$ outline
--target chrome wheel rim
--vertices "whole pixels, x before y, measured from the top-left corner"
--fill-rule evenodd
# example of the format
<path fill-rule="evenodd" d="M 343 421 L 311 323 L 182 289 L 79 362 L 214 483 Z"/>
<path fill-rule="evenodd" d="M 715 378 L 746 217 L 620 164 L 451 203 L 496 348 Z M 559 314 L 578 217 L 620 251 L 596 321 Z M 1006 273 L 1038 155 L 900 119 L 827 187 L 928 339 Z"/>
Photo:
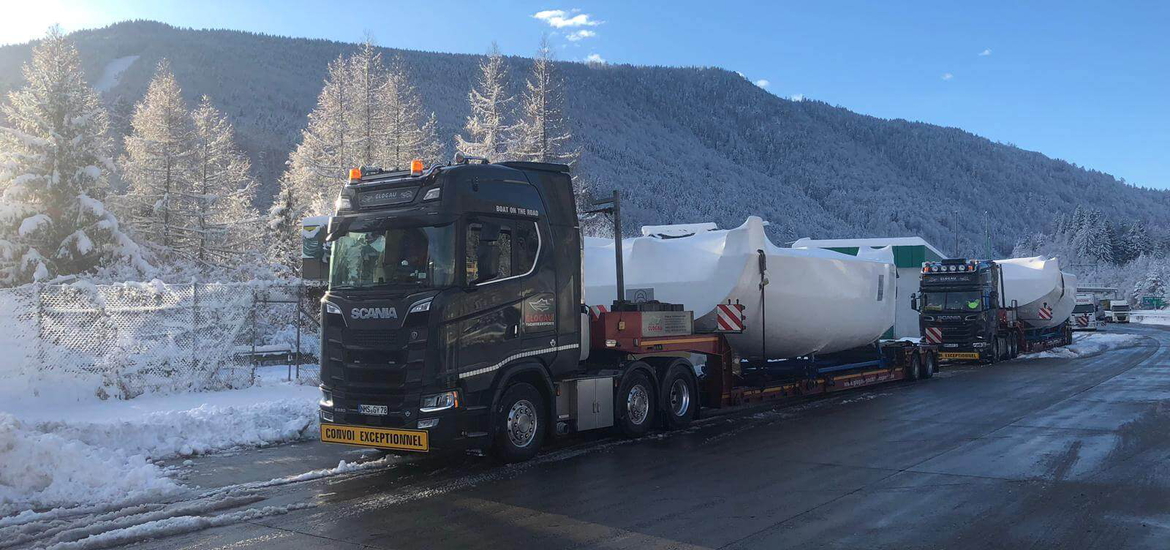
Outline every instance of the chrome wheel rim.
<path fill-rule="evenodd" d="M 669 395 L 671 411 L 675 417 L 684 417 L 689 410 L 690 397 L 689 392 L 689 386 L 684 379 L 679 378 L 674 381 L 671 386 Z"/>
<path fill-rule="evenodd" d="M 627 409 L 631 423 L 636 425 L 640 425 L 647 419 L 649 412 L 649 395 L 646 389 L 641 385 L 635 385 L 631 389 L 627 397 Z"/>
<path fill-rule="evenodd" d="M 538 419 L 535 413 L 535 408 L 531 402 L 522 399 L 513 404 L 507 416 L 507 431 L 510 442 L 517 447 L 522 448 L 531 444 L 534 439 L 538 425 Z"/>

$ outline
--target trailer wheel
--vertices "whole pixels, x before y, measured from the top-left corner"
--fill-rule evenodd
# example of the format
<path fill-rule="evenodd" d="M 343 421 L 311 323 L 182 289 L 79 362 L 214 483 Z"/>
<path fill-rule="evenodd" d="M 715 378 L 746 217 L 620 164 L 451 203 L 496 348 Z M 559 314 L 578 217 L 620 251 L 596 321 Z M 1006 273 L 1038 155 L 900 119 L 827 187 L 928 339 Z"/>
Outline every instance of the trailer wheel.
<path fill-rule="evenodd" d="M 1009 341 L 1009 358 L 1014 359 L 1019 356 L 1018 341 L 1014 336 L 1009 336 L 1008 343 Z"/>
<path fill-rule="evenodd" d="M 527 383 L 516 383 L 506 391 L 493 411 L 493 423 L 495 430 L 495 438 L 492 449 L 495 456 L 505 462 L 521 462 L 533 458 L 539 450 L 543 441 L 545 430 L 543 423 L 546 417 L 543 398 L 535 387 Z"/>
<path fill-rule="evenodd" d="M 906 371 L 907 379 L 912 380 L 918 380 L 921 376 L 921 361 L 919 355 L 916 353 L 912 353 L 910 357 L 910 361 Z"/>
<path fill-rule="evenodd" d="M 631 370 L 624 378 L 615 397 L 615 424 L 622 433 L 629 437 L 638 437 L 647 433 L 653 425 L 657 410 L 655 395 L 655 387 L 643 370 Z"/>
<path fill-rule="evenodd" d="M 923 354 L 925 358 L 923 362 L 922 378 L 927 379 L 932 378 L 936 370 L 937 364 L 932 353 L 928 352 Z"/>
<path fill-rule="evenodd" d="M 661 398 L 661 407 L 665 420 L 666 428 L 670 430 L 683 428 L 689 425 L 695 417 L 698 401 L 698 395 L 694 385 L 694 379 L 686 369 L 694 370 L 686 360 L 678 360 L 668 368 L 666 374 L 663 378 L 660 392 Z"/>

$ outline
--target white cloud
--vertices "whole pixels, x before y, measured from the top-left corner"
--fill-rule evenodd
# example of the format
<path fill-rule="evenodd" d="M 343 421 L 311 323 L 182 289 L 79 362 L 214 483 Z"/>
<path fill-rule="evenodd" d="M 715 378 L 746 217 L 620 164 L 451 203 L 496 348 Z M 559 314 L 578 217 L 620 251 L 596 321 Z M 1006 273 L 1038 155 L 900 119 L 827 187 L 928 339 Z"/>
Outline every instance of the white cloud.
<path fill-rule="evenodd" d="M 804 100 L 804 98 L 803 94 L 794 94 L 789 98 L 793 101 L 799 102 Z"/>
<path fill-rule="evenodd" d="M 574 31 L 566 35 L 566 39 L 575 42 L 587 38 L 596 37 L 596 32 L 586 29 L 582 29 L 580 30 Z"/>
<path fill-rule="evenodd" d="M 759 79 L 754 82 L 757 86 L 761 88 L 765 88 L 769 86 L 770 82 L 769 80 L 765 79 Z"/>
<path fill-rule="evenodd" d="M 584 59 L 588 63 L 606 63 L 606 60 L 596 53 L 591 53 Z"/>
<path fill-rule="evenodd" d="M 992 55 L 992 50 L 990 49 L 986 49 L 984 50 L 977 55 L 981 56 L 988 56 Z"/>
<path fill-rule="evenodd" d="M 557 28 L 591 26 L 597 26 L 603 22 L 592 19 L 590 14 L 582 13 L 577 9 L 567 11 L 563 10 L 547 10 L 539 11 L 531 16 L 545 22 L 553 28 Z"/>
<path fill-rule="evenodd" d="M 949 73 L 945 73 L 941 76 L 941 80 L 948 81 L 954 78 L 954 74 L 947 72 Z"/>

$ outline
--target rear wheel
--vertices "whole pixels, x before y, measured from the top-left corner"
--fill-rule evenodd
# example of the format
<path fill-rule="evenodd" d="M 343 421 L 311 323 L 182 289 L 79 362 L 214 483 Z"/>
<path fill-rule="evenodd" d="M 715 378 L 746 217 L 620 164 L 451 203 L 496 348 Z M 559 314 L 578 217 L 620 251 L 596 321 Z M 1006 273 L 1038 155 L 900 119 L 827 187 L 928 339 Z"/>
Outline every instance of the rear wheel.
<path fill-rule="evenodd" d="M 993 364 L 998 362 L 1000 358 L 1001 351 L 1000 344 L 1000 339 L 997 335 L 993 340 L 992 347 L 990 351 L 990 356 L 987 362 Z"/>
<path fill-rule="evenodd" d="M 624 377 L 615 400 L 615 424 L 622 433 L 629 437 L 638 437 L 647 433 L 653 425 L 657 410 L 654 387 L 649 378 L 643 370 L 631 371 Z"/>
<path fill-rule="evenodd" d="M 910 362 L 906 370 L 907 378 L 911 380 L 917 380 L 921 377 L 922 369 L 919 354 L 915 353 L 910 356 Z"/>
<path fill-rule="evenodd" d="M 927 379 L 933 377 L 937 366 L 937 364 L 933 354 L 929 352 L 923 354 L 924 359 L 922 361 L 923 365 L 922 378 Z"/>
<path fill-rule="evenodd" d="M 678 429 L 688 426 L 694 418 L 697 404 L 697 393 L 694 387 L 693 377 L 687 370 L 693 372 L 693 368 L 685 360 L 679 360 L 669 367 L 663 379 L 660 394 L 662 395 L 661 406 L 667 429 Z"/>
<path fill-rule="evenodd" d="M 521 462 L 533 458 L 537 453 L 543 441 L 545 429 L 544 422 L 547 417 L 543 398 L 535 387 L 527 383 L 519 383 L 512 386 L 506 391 L 493 411 L 493 424 L 495 432 L 493 447 L 493 455 L 505 462 Z"/>

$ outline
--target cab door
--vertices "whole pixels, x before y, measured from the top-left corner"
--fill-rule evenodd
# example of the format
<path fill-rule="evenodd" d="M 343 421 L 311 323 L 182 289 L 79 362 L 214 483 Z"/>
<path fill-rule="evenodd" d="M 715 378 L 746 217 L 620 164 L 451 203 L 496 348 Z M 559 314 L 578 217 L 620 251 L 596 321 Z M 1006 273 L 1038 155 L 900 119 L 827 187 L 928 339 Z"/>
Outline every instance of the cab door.
<path fill-rule="evenodd" d="M 487 374 L 504 366 L 510 361 L 524 357 L 538 357 L 550 361 L 555 352 L 556 302 L 551 285 L 544 282 L 548 277 L 540 267 L 541 237 L 535 220 L 480 216 L 473 216 L 465 224 L 463 260 L 465 280 L 473 297 L 467 315 L 458 325 L 458 369 L 461 374 L 472 372 Z M 486 232 L 495 237 L 496 275 L 486 279 L 479 263 L 480 243 Z M 483 380 L 490 381 L 493 376 L 483 376 Z"/>

